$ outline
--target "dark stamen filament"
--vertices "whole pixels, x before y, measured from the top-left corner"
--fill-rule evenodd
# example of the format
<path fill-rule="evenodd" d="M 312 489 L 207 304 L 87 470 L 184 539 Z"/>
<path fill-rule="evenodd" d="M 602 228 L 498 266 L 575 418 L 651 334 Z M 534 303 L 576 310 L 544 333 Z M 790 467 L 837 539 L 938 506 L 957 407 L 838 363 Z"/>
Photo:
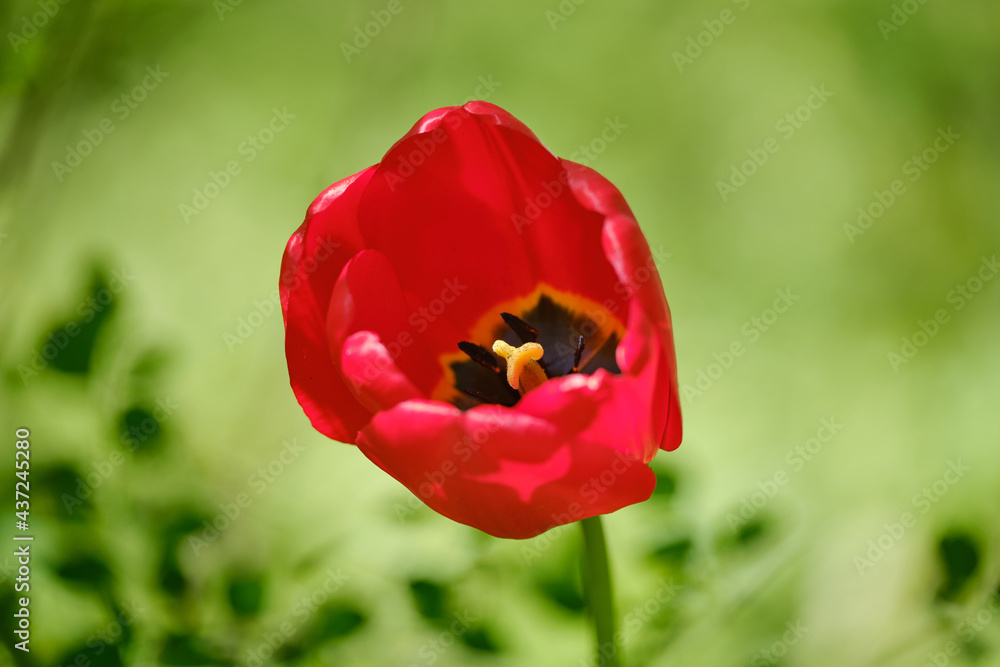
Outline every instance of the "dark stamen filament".
<path fill-rule="evenodd" d="M 580 334 L 574 354 L 574 362 L 572 370 L 569 372 L 574 373 L 579 372 L 581 358 L 585 345 L 584 336 Z"/>
<path fill-rule="evenodd" d="M 586 357 L 588 358 L 582 360 L 578 367 L 581 370 L 585 369 L 592 361 L 594 361 L 605 347 L 610 344 L 617 345 L 617 342 L 611 337 L 610 337 L 598 342 L 601 343 Z"/>
<path fill-rule="evenodd" d="M 537 342 L 539 335 L 538 330 L 531 326 L 521 319 L 510 313 L 504 312 L 500 314 L 504 321 L 522 341 L 522 343 Z"/>
<path fill-rule="evenodd" d="M 487 368 L 498 373 L 504 372 L 499 365 L 494 355 L 484 347 L 467 341 L 462 341 L 458 343 L 458 348 L 474 361 Z"/>
<path fill-rule="evenodd" d="M 506 368 L 500 364 L 498 359 L 493 353 L 482 346 L 466 341 L 458 342 L 459 349 L 466 354 L 469 358 L 497 375 L 496 388 L 492 387 L 485 393 L 471 387 L 457 386 L 460 391 L 469 396 L 483 402 L 510 406 L 515 405 L 519 397 L 519 393 L 510 387 L 506 379 Z"/>

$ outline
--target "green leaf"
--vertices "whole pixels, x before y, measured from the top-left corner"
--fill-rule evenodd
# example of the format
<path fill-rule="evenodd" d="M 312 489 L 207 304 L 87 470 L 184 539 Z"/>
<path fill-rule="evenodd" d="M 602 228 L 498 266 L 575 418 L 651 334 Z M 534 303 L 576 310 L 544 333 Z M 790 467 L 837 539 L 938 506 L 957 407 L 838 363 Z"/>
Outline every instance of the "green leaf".
<path fill-rule="evenodd" d="M 89 587 L 100 590 L 108 587 L 112 579 L 112 572 L 101 557 L 91 554 L 74 554 L 56 568 L 56 575 L 68 582 Z"/>
<path fill-rule="evenodd" d="M 193 635 L 170 634 L 165 641 L 160 653 L 160 663 L 164 665 L 215 665 L 220 663 L 203 640 Z"/>
<path fill-rule="evenodd" d="M 578 578 L 574 574 L 578 572 L 578 568 L 567 568 L 560 571 L 554 576 L 542 579 L 536 584 L 543 595 L 561 608 L 573 613 L 582 613 L 585 609 L 586 605 Z"/>
<path fill-rule="evenodd" d="M 652 497 L 664 499 L 670 498 L 676 493 L 677 487 L 677 480 L 676 473 L 670 470 L 654 467 L 654 472 L 656 476 L 656 484 Z"/>
<path fill-rule="evenodd" d="M 43 361 L 53 368 L 66 374 L 87 375 L 92 370 L 94 352 L 99 336 L 116 308 L 119 297 L 111 288 L 102 271 L 95 270 L 85 297 L 79 301 L 67 315 L 65 319 L 55 323 L 44 337 L 38 350 Z"/>
<path fill-rule="evenodd" d="M 447 620 L 450 597 L 450 592 L 446 585 L 426 579 L 410 580 L 409 587 L 416 608 L 419 614 L 432 623 L 440 623 Z"/>
<path fill-rule="evenodd" d="M 335 639 L 345 637 L 353 633 L 363 626 L 367 621 L 366 615 L 355 607 L 347 603 L 334 603 L 320 610 L 315 628 L 316 637 L 321 640 Z"/>
<path fill-rule="evenodd" d="M 160 422 L 151 411 L 139 405 L 133 405 L 122 414 L 119 420 L 120 441 L 129 449 L 136 452 L 144 452 L 154 450 L 161 443 L 163 430 Z"/>
<path fill-rule="evenodd" d="M 84 665 L 91 667 L 122 667 L 124 664 L 120 656 L 119 647 L 113 644 L 107 644 L 98 639 L 77 646 L 65 652 L 62 657 L 56 664 L 69 666 Z"/>
<path fill-rule="evenodd" d="M 670 541 L 664 544 L 650 553 L 650 557 L 654 560 L 673 566 L 680 566 L 686 562 L 690 554 L 693 545 L 690 538 L 685 537 Z"/>
<path fill-rule="evenodd" d="M 236 615 L 240 617 L 252 617 L 261 611 L 264 593 L 264 584 L 261 576 L 253 575 L 246 576 L 237 576 L 230 580 L 228 587 L 228 598 L 230 606 Z"/>
<path fill-rule="evenodd" d="M 484 626 L 476 626 L 468 629 L 465 633 L 460 635 L 461 641 L 468 647 L 481 652 L 488 653 L 498 653 L 502 652 L 502 648 L 495 639 L 491 630 Z"/>
<path fill-rule="evenodd" d="M 971 534 L 963 531 L 951 531 L 940 539 L 938 546 L 938 553 L 943 571 L 944 581 L 938 593 L 939 598 L 945 600 L 952 600 L 960 595 L 970 580 L 978 572 L 980 561 L 980 549 L 976 540 Z"/>

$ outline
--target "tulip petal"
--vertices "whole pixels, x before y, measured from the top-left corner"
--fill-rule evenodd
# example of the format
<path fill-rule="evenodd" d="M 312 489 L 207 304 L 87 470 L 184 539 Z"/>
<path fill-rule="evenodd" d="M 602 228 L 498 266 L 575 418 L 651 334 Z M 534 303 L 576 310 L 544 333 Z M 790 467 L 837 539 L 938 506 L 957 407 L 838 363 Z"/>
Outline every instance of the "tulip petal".
<path fill-rule="evenodd" d="M 661 449 L 672 450 L 679 446 L 682 436 L 682 427 L 671 316 L 655 261 L 643 234 L 624 198 L 615 186 L 598 173 L 582 165 L 563 159 L 575 197 L 587 208 L 605 216 L 602 240 L 604 251 L 618 277 L 623 292 L 629 299 L 628 332 L 618 348 L 619 364 L 625 374 L 643 375 L 650 396 L 667 398 L 651 402 Z"/>
<path fill-rule="evenodd" d="M 677 448 L 681 442 L 682 427 L 672 324 L 661 281 L 653 263 L 647 243 L 634 219 L 620 215 L 608 218 L 605 225 L 604 242 L 605 251 L 631 297 L 626 335 L 617 349 L 619 365 L 626 374 L 640 378 L 653 398 L 651 405 L 653 421 L 661 448 L 669 451 Z M 641 281 L 640 276 L 649 276 Z"/>
<path fill-rule="evenodd" d="M 376 334 L 369 331 L 360 331 L 348 337 L 344 343 L 341 354 L 341 369 L 345 379 L 356 393 L 359 401 L 373 413 L 390 408 L 404 401 L 421 397 L 421 392 L 399 369 L 391 354 Z"/>
<path fill-rule="evenodd" d="M 345 442 L 353 442 L 357 432 L 370 418 L 370 412 L 357 401 L 341 378 L 338 360 L 331 359 L 326 333 L 327 311 L 334 285 L 343 267 L 364 246 L 357 225 L 356 211 L 361 192 L 374 173 L 372 167 L 330 186 L 311 205 L 302 224 L 289 240 L 282 263 L 279 291 L 286 330 L 285 350 L 292 389 L 314 427 L 328 437 Z"/>
<path fill-rule="evenodd" d="M 496 305 L 533 293 L 540 284 L 584 296 L 599 304 L 620 297 L 615 273 L 601 250 L 602 215 L 586 210 L 571 193 L 565 167 L 524 126 L 497 107 L 483 102 L 430 113 L 387 153 L 361 199 L 359 221 L 367 246 L 383 253 L 395 269 L 412 311 L 418 314 L 429 340 L 441 341 L 446 352 Z"/>
<path fill-rule="evenodd" d="M 390 149 L 381 163 L 332 186 L 317 198 L 286 247 L 279 286 L 292 388 L 316 429 L 333 438 L 358 444 L 364 455 L 441 514 L 499 537 L 527 538 L 557 526 L 647 500 L 656 483 L 648 464 L 660 448 L 673 449 L 681 442 L 681 422 L 671 316 L 652 254 L 623 196 L 611 183 L 587 167 L 554 157 L 526 126 L 501 108 L 483 101 L 429 112 Z M 460 341 L 489 346 L 492 338 L 513 335 L 502 326 L 501 311 L 537 319 L 548 348 L 566 346 L 572 359 L 545 368 L 584 371 L 552 378 L 527 391 L 512 408 L 488 403 L 463 411 L 444 401 L 458 386 L 454 364 L 466 363 L 456 348 Z M 584 320 L 604 334 L 583 342 Z M 593 355 L 579 363 L 584 347 Z"/>
<path fill-rule="evenodd" d="M 614 215 L 620 215 L 635 218 L 623 195 L 613 184 L 594 170 L 584 165 L 565 159 L 559 160 L 566 170 L 570 185 L 576 199 L 588 210 L 596 212 L 606 217 Z"/>
<path fill-rule="evenodd" d="M 386 154 L 360 202 L 359 221 L 367 246 L 383 253 L 396 271 L 410 307 L 429 340 L 441 341 L 442 351 L 452 351 L 456 342 L 463 340 L 472 324 L 482 317 L 488 306 L 531 291 L 538 282 L 521 240 L 508 219 L 511 175 L 491 133 L 468 113 L 458 108 L 447 117 L 460 121 L 442 124 L 431 132 L 405 138 Z"/>
<path fill-rule="evenodd" d="M 402 141 L 412 136 L 432 132 L 443 123 L 445 118 L 459 109 L 475 115 L 481 121 L 514 130 L 523 134 L 530 139 L 540 143 L 535 134 L 519 120 L 501 107 L 482 100 L 475 100 L 467 103 L 461 107 L 455 106 L 439 108 L 426 114 L 399 140 Z"/>
<path fill-rule="evenodd" d="M 642 459 L 643 441 L 649 441 L 649 430 L 630 418 L 637 401 L 631 390 L 632 383 L 601 370 L 591 376 L 576 375 L 552 380 L 527 394 L 514 409 L 486 405 L 464 412 L 437 401 L 411 400 L 376 415 L 358 437 L 358 446 L 366 456 L 436 511 L 452 519 L 499 537 L 527 538 L 558 525 L 609 512 L 648 499 L 655 485 L 655 476 Z"/>
<path fill-rule="evenodd" d="M 408 321 L 409 310 L 392 265 L 380 252 L 373 250 L 362 250 L 344 268 L 332 292 L 327 318 L 329 348 L 332 358 L 344 361 L 343 345 L 350 336 L 358 332 L 368 332 L 374 335 L 392 362 L 392 367 L 400 372 L 426 396 L 440 380 L 444 371 L 428 351 L 425 338 L 417 334 Z M 355 364 L 349 373 L 347 368 L 341 370 L 355 391 L 358 383 L 375 383 L 386 368 L 377 357 L 365 357 L 371 364 L 363 368 Z"/>

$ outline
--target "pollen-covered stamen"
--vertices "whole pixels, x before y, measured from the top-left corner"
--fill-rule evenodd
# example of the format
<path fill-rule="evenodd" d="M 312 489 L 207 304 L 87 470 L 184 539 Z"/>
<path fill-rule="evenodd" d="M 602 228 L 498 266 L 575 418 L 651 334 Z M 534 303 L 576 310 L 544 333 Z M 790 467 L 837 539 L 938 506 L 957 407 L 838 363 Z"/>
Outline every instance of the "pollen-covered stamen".
<path fill-rule="evenodd" d="M 515 348 L 502 340 L 496 340 L 493 345 L 493 351 L 506 360 L 507 364 L 507 382 L 522 395 L 549 379 L 538 362 L 544 353 L 542 346 L 537 343 L 529 342 Z"/>

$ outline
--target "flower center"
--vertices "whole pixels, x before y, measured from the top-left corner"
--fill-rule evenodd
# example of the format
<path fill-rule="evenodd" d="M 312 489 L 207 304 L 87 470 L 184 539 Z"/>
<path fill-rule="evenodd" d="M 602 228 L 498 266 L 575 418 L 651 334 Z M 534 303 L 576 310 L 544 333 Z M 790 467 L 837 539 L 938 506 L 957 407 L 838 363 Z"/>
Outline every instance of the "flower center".
<path fill-rule="evenodd" d="M 590 374 L 601 368 L 619 374 L 615 353 L 626 329 L 609 305 L 595 303 L 581 296 L 560 291 L 546 285 L 540 285 L 535 292 L 495 306 L 470 328 L 468 339 L 458 343 L 459 352 L 442 354 L 443 375 L 432 395 L 435 399 L 449 402 L 464 410 L 483 404 L 493 404 L 511 407 L 517 404 L 522 396 L 547 380 L 575 373 Z"/>
<path fill-rule="evenodd" d="M 508 384 L 522 395 L 546 381 L 548 377 L 538 362 L 544 354 L 544 349 L 540 344 L 533 342 L 527 342 L 517 348 L 501 340 L 497 340 L 493 343 L 492 350 L 507 361 L 506 377 Z"/>

